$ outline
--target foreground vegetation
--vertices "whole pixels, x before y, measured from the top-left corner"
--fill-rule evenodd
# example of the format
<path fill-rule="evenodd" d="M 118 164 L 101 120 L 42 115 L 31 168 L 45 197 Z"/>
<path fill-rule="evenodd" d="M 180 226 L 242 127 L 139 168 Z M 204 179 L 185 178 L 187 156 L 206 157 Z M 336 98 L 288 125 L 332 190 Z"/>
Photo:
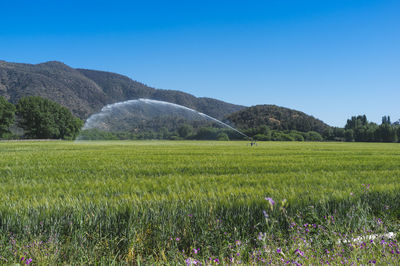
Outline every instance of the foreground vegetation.
<path fill-rule="evenodd" d="M 0 263 L 52 264 L 147 263 L 215 264 L 222 263 L 289 263 L 294 264 L 325 263 L 396 263 L 399 259 L 398 235 L 390 234 L 399 232 L 400 208 L 400 145 L 393 144 L 264 142 L 255 147 L 246 146 L 246 142 L 213 142 L 112 141 L 108 142 L 0 142 Z M 366 235 L 371 237 L 354 239 Z"/>

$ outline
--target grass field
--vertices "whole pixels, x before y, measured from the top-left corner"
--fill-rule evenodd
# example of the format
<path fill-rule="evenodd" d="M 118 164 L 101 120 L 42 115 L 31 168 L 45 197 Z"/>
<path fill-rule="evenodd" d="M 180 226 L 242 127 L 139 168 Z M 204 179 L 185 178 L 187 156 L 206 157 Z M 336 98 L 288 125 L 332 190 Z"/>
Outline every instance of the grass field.
<path fill-rule="evenodd" d="M 167 141 L 113 141 L 107 142 L 0 142 L 0 264 L 17 262 L 39 264 L 70 263 L 74 264 L 123 263 L 131 264 L 152 263 L 190 264 L 245 263 L 340 263 L 394 263 L 400 260 L 397 239 L 384 239 L 380 237 L 371 242 L 358 243 L 347 240 L 362 235 L 398 232 L 400 219 L 400 144 L 265 142 L 249 148 L 245 142 Z"/>

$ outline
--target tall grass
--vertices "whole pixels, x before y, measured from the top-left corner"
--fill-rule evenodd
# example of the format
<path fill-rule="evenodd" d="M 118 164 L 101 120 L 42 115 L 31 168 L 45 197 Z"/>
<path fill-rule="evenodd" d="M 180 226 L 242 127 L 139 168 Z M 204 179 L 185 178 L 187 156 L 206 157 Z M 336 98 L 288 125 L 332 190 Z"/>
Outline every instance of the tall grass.
<path fill-rule="evenodd" d="M 302 252 L 309 252 L 309 261 L 320 263 L 329 257 L 326 249 L 338 255 L 338 240 L 362 234 L 383 233 L 397 230 L 400 216 L 400 146 L 396 144 L 324 143 L 262 143 L 255 147 L 248 147 L 245 142 L 207 142 L 119 141 L 82 143 L 64 142 L 30 142 L 0 143 L 0 260 L 9 263 L 32 259 L 32 263 L 85 263 L 83 264 L 161 262 L 243 263 L 268 261 L 279 263 L 281 259 L 295 263 L 304 259 L 293 247 L 298 245 L 298 239 L 310 237 L 306 233 L 298 229 L 298 225 L 313 224 L 312 245 L 304 247 Z M 346 255 L 347 261 L 372 260 L 371 254 L 382 254 L 382 246 L 375 246 L 369 253 L 355 249 Z M 377 261 L 390 262 L 397 255 L 387 248 L 388 254 Z M 271 207 L 264 197 L 271 197 L 277 203 Z M 287 250 L 284 257 L 277 249 Z"/>

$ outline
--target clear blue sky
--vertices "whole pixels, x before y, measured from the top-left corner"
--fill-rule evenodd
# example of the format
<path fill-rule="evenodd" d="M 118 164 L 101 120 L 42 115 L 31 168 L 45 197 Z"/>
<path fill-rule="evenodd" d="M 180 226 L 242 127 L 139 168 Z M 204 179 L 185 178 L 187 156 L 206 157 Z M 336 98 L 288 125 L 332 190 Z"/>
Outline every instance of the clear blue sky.
<path fill-rule="evenodd" d="M 211 97 L 242 105 L 271 104 L 297 109 L 321 119 L 331 125 L 344 126 L 346 119 L 353 115 L 366 114 L 369 119 L 378 123 L 383 115 L 390 115 L 393 121 L 400 118 L 400 0 L 310 0 L 221 1 L 215 0 L 149 1 L 65 1 L 19 0 L 2 2 L 0 20 L 0 60 L 15 62 L 36 63 L 53 60 L 61 61 L 73 67 L 85 68 L 117 72 L 157 88 L 181 90 L 199 96 Z"/>

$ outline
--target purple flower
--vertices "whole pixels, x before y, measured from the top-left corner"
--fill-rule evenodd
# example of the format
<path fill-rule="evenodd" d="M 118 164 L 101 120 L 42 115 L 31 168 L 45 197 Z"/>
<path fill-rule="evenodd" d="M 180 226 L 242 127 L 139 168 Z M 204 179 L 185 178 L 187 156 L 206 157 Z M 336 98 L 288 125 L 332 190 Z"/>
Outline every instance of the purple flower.
<path fill-rule="evenodd" d="M 275 201 L 270 197 L 266 197 L 265 200 L 269 202 L 269 204 L 273 206 L 274 204 L 275 206 Z"/>
<path fill-rule="evenodd" d="M 27 260 L 25 264 L 28 265 L 32 262 L 32 259 L 31 258 Z"/>
<path fill-rule="evenodd" d="M 279 247 L 276 251 L 277 253 L 281 253 L 282 251 Z"/>
<path fill-rule="evenodd" d="M 266 211 L 264 210 L 263 209 L 263 214 L 266 219 L 269 217 Z"/>
<path fill-rule="evenodd" d="M 174 240 L 179 241 L 180 241 L 180 238 L 178 237 Z"/>
<path fill-rule="evenodd" d="M 299 254 L 300 256 L 304 256 L 304 252 L 303 252 L 298 249 L 296 249 L 295 253 Z"/>

